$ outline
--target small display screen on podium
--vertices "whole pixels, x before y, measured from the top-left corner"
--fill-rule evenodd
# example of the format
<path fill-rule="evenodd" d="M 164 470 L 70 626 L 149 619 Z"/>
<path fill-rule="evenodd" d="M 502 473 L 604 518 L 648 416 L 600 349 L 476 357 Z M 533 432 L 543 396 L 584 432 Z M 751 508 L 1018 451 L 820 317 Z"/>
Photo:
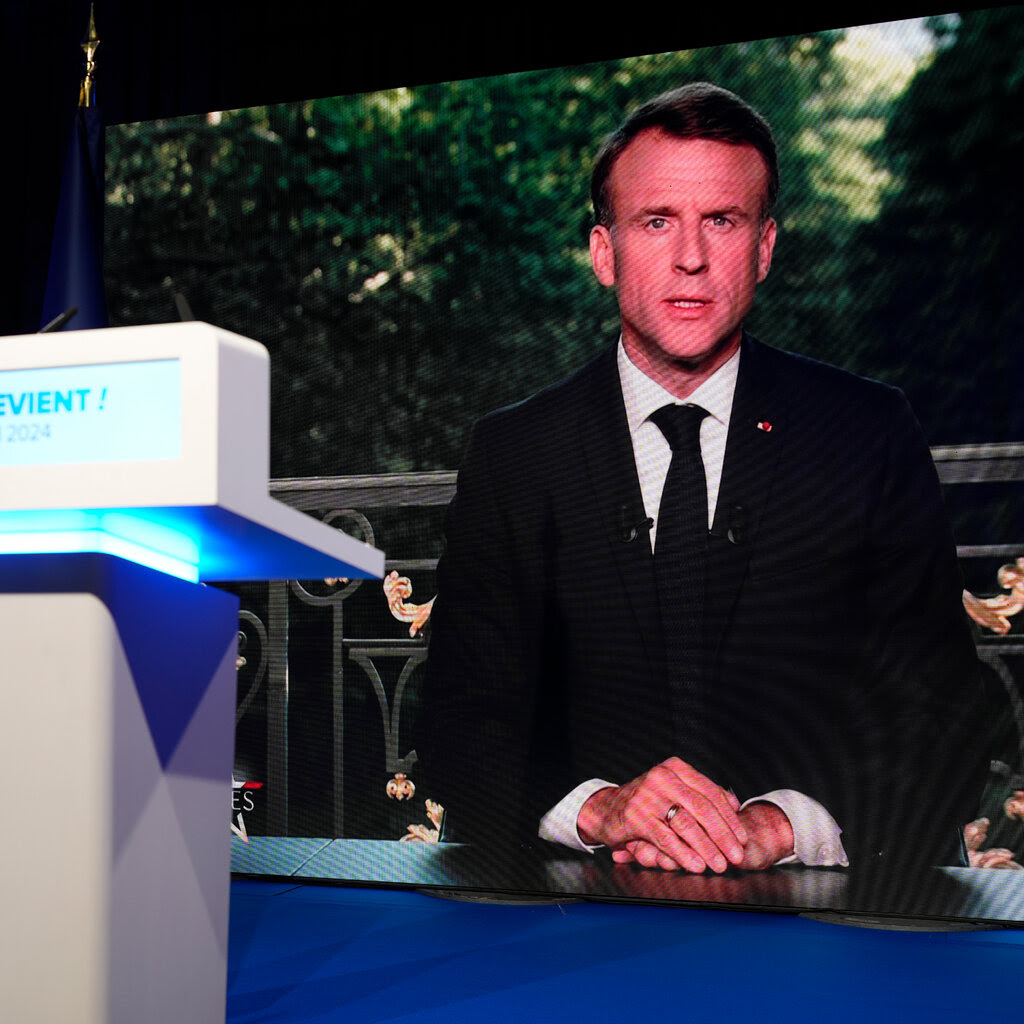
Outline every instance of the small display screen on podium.
<path fill-rule="evenodd" d="M 176 459 L 181 456 L 181 367 L 178 358 L 103 364 L 62 366 L 0 371 L 0 466 L 18 466 Z"/>

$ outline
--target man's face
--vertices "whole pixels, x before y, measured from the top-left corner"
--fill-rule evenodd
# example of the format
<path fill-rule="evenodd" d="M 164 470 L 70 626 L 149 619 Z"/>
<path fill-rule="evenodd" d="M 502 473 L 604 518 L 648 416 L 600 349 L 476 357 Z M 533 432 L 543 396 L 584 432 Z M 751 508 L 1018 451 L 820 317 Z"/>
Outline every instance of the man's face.
<path fill-rule="evenodd" d="M 691 391 L 734 353 L 740 341 L 742 321 L 753 303 L 755 288 L 768 274 L 775 238 L 775 222 L 760 219 L 769 171 L 755 147 L 701 139 L 678 139 L 654 128 L 638 135 L 614 162 L 608 182 L 613 221 L 610 227 L 598 226 L 592 230 L 590 244 L 593 267 L 601 284 L 617 287 L 624 347 L 635 365 L 671 390 Z"/>

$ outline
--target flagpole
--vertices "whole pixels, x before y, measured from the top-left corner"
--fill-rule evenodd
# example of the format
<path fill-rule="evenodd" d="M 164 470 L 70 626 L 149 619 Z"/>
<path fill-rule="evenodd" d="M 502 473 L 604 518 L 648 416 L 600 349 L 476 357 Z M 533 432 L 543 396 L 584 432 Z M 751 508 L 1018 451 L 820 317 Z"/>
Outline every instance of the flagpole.
<path fill-rule="evenodd" d="M 95 55 L 100 43 L 96 29 L 93 2 L 90 6 L 90 13 L 86 36 L 80 45 L 85 55 L 84 73 L 80 85 L 78 107 L 95 107 L 96 101 L 93 86 L 93 78 L 95 70 Z"/>
<path fill-rule="evenodd" d="M 70 317 L 63 318 L 74 306 L 79 310 L 73 325 L 76 329 L 104 328 L 109 325 L 103 278 L 103 233 L 104 187 L 103 125 L 95 88 L 96 52 L 100 43 L 92 4 L 86 34 L 81 44 L 84 55 L 84 69 L 67 149 L 51 246 L 41 320 L 51 330 L 60 329 Z"/>

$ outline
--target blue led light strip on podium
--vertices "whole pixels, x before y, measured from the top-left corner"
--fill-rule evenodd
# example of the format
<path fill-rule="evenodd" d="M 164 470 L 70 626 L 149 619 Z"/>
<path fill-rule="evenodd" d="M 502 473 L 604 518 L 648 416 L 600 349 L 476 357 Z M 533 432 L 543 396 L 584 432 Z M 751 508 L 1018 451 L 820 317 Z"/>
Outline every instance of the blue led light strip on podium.
<path fill-rule="evenodd" d="M 191 582 L 199 581 L 199 549 L 197 543 L 184 532 L 172 529 L 146 518 L 146 509 L 133 513 L 64 509 L 11 512 L 0 515 L 0 554 L 100 553 L 113 555 Z"/>

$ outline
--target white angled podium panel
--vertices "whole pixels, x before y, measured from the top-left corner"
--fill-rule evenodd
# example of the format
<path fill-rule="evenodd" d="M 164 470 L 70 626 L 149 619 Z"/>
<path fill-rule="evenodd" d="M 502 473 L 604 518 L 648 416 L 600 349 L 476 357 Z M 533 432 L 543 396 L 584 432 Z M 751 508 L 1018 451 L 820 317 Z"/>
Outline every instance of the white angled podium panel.
<path fill-rule="evenodd" d="M 0 770 L 9 783 L 0 861 L 3 897 L 0 907 L 0 984 L 6 1019 L 80 1024 L 218 1022 L 224 1018 L 229 866 L 229 819 L 238 599 L 222 591 L 190 584 L 116 558 L 88 554 L 0 558 L 0 644 L 4 653 L 5 714 L 0 717 Z"/>
<path fill-rule="evenodd" d="M 0 767 L 8 790 L 0 849 L 0 997 L 4 1020 L 97 1024 L 213 1024 L 224 1020 L 238 600 L 198 580 L 382 576 L 384 553 L 268 497 L 269 375 L 267 352 L 255 342 L 199 323 L 0 339 L 0 693 Z"/>

